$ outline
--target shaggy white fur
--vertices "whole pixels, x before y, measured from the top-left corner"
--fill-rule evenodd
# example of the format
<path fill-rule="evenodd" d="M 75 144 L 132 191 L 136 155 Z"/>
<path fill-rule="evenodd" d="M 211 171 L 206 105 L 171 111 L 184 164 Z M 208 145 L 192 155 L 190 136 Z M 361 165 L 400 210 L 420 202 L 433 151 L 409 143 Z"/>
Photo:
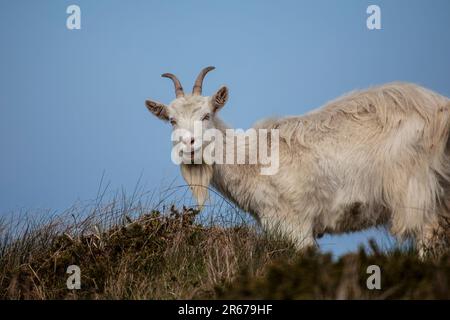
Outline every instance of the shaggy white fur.
<path fill-rule="evenodd" d="M 277 174 L 270 176 L 259 175 L 259 165 L 231 165 L 223 164 L 181 165 L 182 173 L 201 206 L 207 197 L 206 189 L 210 184 L 222 194 L 244 210 L 252 214 L 265 228 L 275 228 L 287 235 L 301 248 L 315 244 L 315 238 L 325 233 L 339 233 L 361 230 L 372 226 L 387 225 L 393 234 L 399 238 L 414 236 L 424 257 L 429 248 L 437 248 L 436 234 L 441 234 L 441 218 L 449 217 L 450 183 L 449 135 L 450 127 L 450 99 L 416 85 L 403 83 L 392 83 L 367 90 L 354 92 L 329 103 L 323 107 L 305 115 L 266 120 L 257 124 L 255 128 L 279 129 L 280 138 L 280 167 Z M 168 115 L 190 117 L 200 109 L 213 110 L 212 117 L 206 126 L 216 128 L 224 132 L 228 128 L 215 114 L 214 97 L 201 100 L 199 96 L 186 96 L 166 107 Z"/>

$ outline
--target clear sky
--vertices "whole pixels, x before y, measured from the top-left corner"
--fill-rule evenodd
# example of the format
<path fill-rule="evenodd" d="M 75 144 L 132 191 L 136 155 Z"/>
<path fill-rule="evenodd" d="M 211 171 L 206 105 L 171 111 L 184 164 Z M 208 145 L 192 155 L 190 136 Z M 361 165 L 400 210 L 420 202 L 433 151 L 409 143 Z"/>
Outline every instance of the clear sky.
<path fill-rule="evenodd" d="M 170 127 L 150 115 L 144 106 L 146 97 L 168 103 L 174 96 L 172 82 L 159 76 L 166 71 L 178 74 L 185 88 L 190 89 L 194 79 L 201 68 L 213 64 L 217 69 L 208 75 L 204 85 L 204 93 L 209 94 L 225 83 L 230 88 L 230 100 L 220 114 L 225 121 L 238 128 L 247 128 L 257 120 L 268 116 L 302 114 L 348 91 L 396 80 L 418 83 L 450 97 L 450 0 L 385 0 L 231 1 L 207 1 L 43 0 L 37 1 L 1 0 L 0 8 L 0 215 L 26 209 L 47 208 L 62 210 L 76 201 L 95 198 L 102 174 L 112 190 L 122 188 L 132 191 L 138 180 L 149 190 L 156 189 L 166 181 L 176 180 L 176 184 L 182 184 L 178 169 L 170 160 Z M 328 237 L 321 241 L 323 248 L 338 253 L 352 249 L 369 235 L 364 233 L 337 238 Z M 81 30 L 67 30 L 66 25 L 66 7 L 75 3 L 81 7 Z M 367 8 L 371 3 L 381 7 L 382 30 L 368 30 L 366 26 Z M 372 231 L 370 236 L 386 237 Z"/>

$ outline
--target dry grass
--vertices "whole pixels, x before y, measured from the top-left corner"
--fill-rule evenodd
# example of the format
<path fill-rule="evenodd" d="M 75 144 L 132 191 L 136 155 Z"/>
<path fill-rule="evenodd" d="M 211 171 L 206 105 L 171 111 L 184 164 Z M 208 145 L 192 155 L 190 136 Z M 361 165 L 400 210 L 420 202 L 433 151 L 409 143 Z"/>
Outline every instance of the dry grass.
<path fill-rule="evenodd" d="M 91 215 L 76 224 L 65 227 L 53 220 L 43 225 L 28 228 L 17 237 L 5 236 L 0 244 L 0 297 L 4 299 L 188 299 L 199 297 L 214 297 L 216 289 L 231 281 L 240 271 L 245 269 L 253 275 L 260 275 L 266 264 L 279 257 L 294 256 L 294 251 L 288 242 L 270 239 L 250 225 L 223 226 L 215 225 L 204 226 L 196 222 L 197 210 L 184 208 L 180 211 L 173 207 L 164 215 L 157 211 L 144 213 L 133 219 L 125 215 L 107 222 L 111 217 L 102 215 L 102 223 Z M 82 290 L 67 290 L 66 285 L 66 270 L 69 265 L 78 265 L 81 269 Z"/>
<path fill-rule="evenodd" d="M 61 216 L 34 223 L 20 218 L 18 225 L 0 221 L 0 298 L 5 299 L 196 299 L 239 298 L 288 299 L 370 299 L 450 298 L 450 257 L 445 257 L 438 261 L 423 263 L 416 258 L 416 253 L 403 250 L 382 253 L 373 245 L 372 254 L 368 255 L 363 251 L 356 254 L 349 254 L 336 261 L 329 255 L 313 251 L 301 254 L 295 251 L 290 242 L 277 235 L 268 235 L 259 231 L 254 225 L 242 222 L 202 222 L 195 209 L 171 207 L 165 210 L 148 210 L 142 205 L 131 205 L 125 201 L 114 201 L 106 205 L 90 207 L 84 216 L 75 214 L 76 210 L 69 210 Z M 371 291 L 366 288 L 366 267 L 372 264 L 378 264 L 382 270 L 382 290 Z M 67 267 L 74 264 L 81 268 L 81 290 L 70 290 L 66 288 Z"/>

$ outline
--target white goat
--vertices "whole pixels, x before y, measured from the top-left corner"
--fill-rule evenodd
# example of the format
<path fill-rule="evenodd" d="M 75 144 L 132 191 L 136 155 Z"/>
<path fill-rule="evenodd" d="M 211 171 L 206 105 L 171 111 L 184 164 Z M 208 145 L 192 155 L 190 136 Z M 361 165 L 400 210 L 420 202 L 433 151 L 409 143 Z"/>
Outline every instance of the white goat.
<path fill-rule="evenodd" d="M 255 128 L 278 129 L 280 137 L 279 150 L 279 172 L 270 176 L 259 175 L 259 165 L 216 164 L 181 164 L 182 174 L 201 206 L 207 197 L 207 187 L 211 184 L 214 188 L 241 208 L 251 214 L 266 228 L 277 228 L 285 234 L 290 236 L 299 248 L 314 245 L 315 239 L 325 233 L 340 233 L 354 231 L 385 224 L 397 238 L 414 237 L 423 257 L 432 250 L 440 253 L 447 249 L 446 238 L 443 221 L 448 221 L 450 204 L 450 146 L 449 142 L 450 118 L 450 102 L 448 98 L 413 84 L 393 83 L 362 91 L 354 92 L 329 103 L 323 107 L 303 116 L 265 120 Z M 196 80 L 192 95 L 185 95 L 178 79 L 172 74 L 161 75 L 173 79 L 177 97 L 168 106 L 149 100 L 145 101 L 147 108 L 160 119 L 171 122 L 174 129 L 182 128 L 191 133 L 183 142 L 187 144 L 195 143 L 193 125 L 195 121 L 201 121 L 204 129 L 215 128 L 223 132 L 228 128 L 216 115 L 228 99 L 228 89 L 224 85 L 211 97 L 201 96 L 203 78 L 214 66 L 202 70 Z"/>

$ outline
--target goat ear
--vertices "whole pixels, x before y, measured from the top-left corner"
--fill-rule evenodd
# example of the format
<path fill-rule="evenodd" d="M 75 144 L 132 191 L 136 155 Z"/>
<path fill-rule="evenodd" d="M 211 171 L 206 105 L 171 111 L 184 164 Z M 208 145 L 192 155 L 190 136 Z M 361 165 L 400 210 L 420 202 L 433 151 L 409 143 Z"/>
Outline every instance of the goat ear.
<path fill-rule="evenodd" d="M 216 112 L 222 108 L 226 103 L 228 99 L 229 92 L 227 87 L 226 86 L 222 86 L 213 96 L 212 99 L 212 103 L 213 111 Z"/>
<path fill-rule="evenodd" d="M 170 120 L 169 119 L 167 112 L 167 107 L 163 104 L 149 100 L 146 100 L 145 103 L 148 110 L 157 117 L 162 120 L 166 121 Z"/>

